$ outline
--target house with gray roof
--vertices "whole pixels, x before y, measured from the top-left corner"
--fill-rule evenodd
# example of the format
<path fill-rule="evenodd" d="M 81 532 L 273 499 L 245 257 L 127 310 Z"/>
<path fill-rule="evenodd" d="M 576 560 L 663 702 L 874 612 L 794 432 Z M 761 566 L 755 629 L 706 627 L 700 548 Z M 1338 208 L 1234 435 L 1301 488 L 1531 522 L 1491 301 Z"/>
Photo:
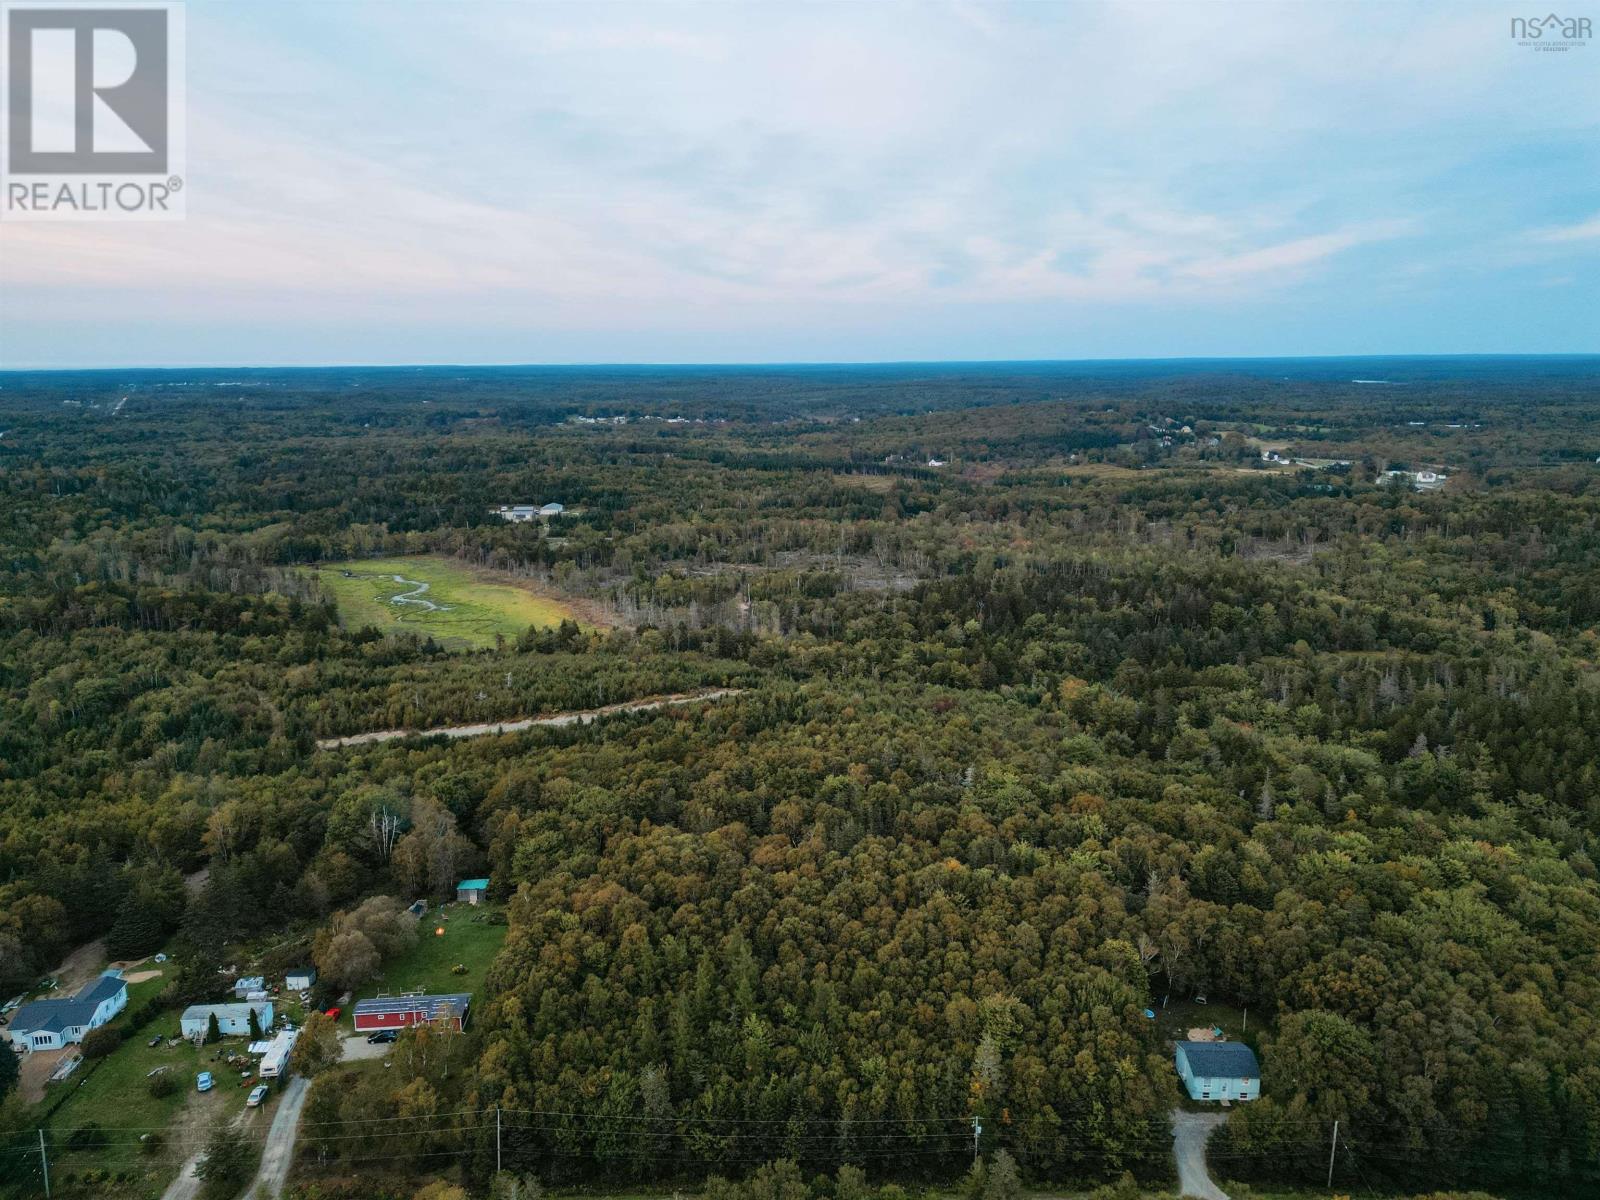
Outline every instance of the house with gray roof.
<path fill-rule="evenodd" d="M 1212 1042 L 1182 1041 L 1175 1045 L 1175 1065 L 1191 1099 L 1197 1100 L 1236 1101 L 1254 1100 L 1260 1097 L 1260 1066 L 1254 1053 L 1248 1046 L 1238 1042 Z"/>
<path fill-rule="evenodd" d="M 127 987 L 119 972 L 109 971 L 86 984 L 70 997 L 37 1000 L 20 1006 L 6 1031 L 12 1044 L 26 1051 L 59 1049 L 81 1042 L 88 1031 L 107 1023 L 125 1008 L 127 1001 Z"/>

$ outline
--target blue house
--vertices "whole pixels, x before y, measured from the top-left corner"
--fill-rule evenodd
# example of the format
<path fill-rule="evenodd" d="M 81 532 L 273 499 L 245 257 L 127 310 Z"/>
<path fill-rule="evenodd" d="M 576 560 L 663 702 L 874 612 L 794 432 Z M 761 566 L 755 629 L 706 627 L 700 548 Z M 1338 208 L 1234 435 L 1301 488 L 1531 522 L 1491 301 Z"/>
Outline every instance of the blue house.
<path fill-rule="evenodd" d="M 1175 1064 L 1191 1099 L 1239 1101 L 1254 1100 L 1260 1097 L 1260 1068 L 1254 1052 L 1246 1045 L 1236 1042 L 1205 1042 L 1184 1041 L 1176 1043 Z"/>

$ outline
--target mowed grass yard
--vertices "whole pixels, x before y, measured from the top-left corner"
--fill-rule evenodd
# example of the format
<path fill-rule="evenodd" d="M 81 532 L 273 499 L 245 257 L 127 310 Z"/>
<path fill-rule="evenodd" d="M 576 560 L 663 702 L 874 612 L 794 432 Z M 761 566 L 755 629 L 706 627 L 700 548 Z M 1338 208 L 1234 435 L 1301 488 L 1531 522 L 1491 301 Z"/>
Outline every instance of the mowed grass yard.
<path fill-rule="evenodd" d="M 491 914 L 497 916 L 503 911 L 499 906 L 452 903 L 443 907 L 431 906 L 419 922 L 419 940 L 409 952 L 383 964 L 380 976 L 355 990 L 357 1000 L 418 990 L 431 994 L 473 992 L 475 1005 L 480 1004 L 487 970 L 505 940 L 509 927 L 502 923 L 491 923 Z M 352 1012 L 346 1010 L 340 1024 L 351 1028 Z M 467 968 L 462 975 L 453 973 L 458 964 Z M 446 932 L 441 936 L 435 932 L 442 927 Z"/>
<path fill-rule="evenodd" d="M 242 1110 L 249 1088 L 239 1086 L 239 1072 L 214 1059 L 219 1052 L 242 1051 L 248 1039 L 234 1037 L 198 1050 L 191 1044 L 148 1046 L 150 1037 L 178 1033 L 179 1012 L 169 1009 L 135 1030 L 121 1017 L 114 1023 L 128 1035 L 121 1045 L 97 1065 L 87 1061 L 65 1081 L 48 1087 L 45 1105 L 58 1101 L 63 1088 L 72 1094 L 44 1124 L 53 1141 L 52 1170 L 67 1192 L 86 1172 L 103 1171 L 111 1178 L 84 1185 L 94 1194 L 157 1194 L 175 1175 L 187 1148 L 174 1132 L 195 1122 L 177 1120 L 188 1104 L 200 1108 L 198 1125 L 206 1126 L 220 1113 L 233 1115 Z M 130 985 L 127 1013 L 135 1012 L 170 981 L 165 976 Z M 159 1067 L 176 1077 L 180 1085 L 176 1093 L 158 1098 L 150 1095 L 150 1073 Z M 95 1149 L 72 1150 L 66 1145 L 73 1132 L 91 1126 L 102 1131 Z M 200 1096 L 194 1086 L 200 1070 L 211 1070 L 217 1083 L 212 1092 Z M 149 1153 L 139 1137 L 156 1131 L 165 1135 L 159 1148 Z"/>
<path fill-rule="evenodd" d="M 335 597 L 342 623 L 353 629 L 369 625 L 387 631 L 401 629 L 432 637 L 452 648 L 490 648 L 499 636 L 512 641 L 531 626 L 554 627 L 565 619 L 577 619 L 572 607 L 526 587 L 487 578 L 486 574 L 452 559 L 432 556 L 412 556 L 328 563 L 316 569 L 317 578 Z"/>

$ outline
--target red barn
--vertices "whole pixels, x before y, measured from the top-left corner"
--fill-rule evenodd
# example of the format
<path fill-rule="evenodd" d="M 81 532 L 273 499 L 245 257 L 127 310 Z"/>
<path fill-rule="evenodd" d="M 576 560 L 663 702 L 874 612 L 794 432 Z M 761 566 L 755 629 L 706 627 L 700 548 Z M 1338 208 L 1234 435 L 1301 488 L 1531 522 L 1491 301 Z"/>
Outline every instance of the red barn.
<path fill-rule="evenodd" d="M 362 1032 L 396 1029 L 442 1020 L 451 1021 L 457 1030 L 463 1029 L 471 999 L 471 994 L 422 995 L 409 994 L 361 1000 L 356 1003 L 353 1016 L 355 1030 Z"/>

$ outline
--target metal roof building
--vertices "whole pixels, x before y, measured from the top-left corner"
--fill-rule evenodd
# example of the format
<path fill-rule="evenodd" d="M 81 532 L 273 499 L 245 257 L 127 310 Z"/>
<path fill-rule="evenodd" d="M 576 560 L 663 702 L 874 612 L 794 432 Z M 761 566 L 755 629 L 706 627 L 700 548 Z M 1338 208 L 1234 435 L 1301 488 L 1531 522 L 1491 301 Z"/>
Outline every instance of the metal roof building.
<path fill-rule="evenodd" d="M 450 994 L 432 995 L 410 994 L 361 1000 L 356 1003 L 353 1016 L 355 1030 L 362 1031 L 396 1029 L 443 1020 L 452 1022 L 458 1030 L 464 1027 L 472 994 Z"/>

